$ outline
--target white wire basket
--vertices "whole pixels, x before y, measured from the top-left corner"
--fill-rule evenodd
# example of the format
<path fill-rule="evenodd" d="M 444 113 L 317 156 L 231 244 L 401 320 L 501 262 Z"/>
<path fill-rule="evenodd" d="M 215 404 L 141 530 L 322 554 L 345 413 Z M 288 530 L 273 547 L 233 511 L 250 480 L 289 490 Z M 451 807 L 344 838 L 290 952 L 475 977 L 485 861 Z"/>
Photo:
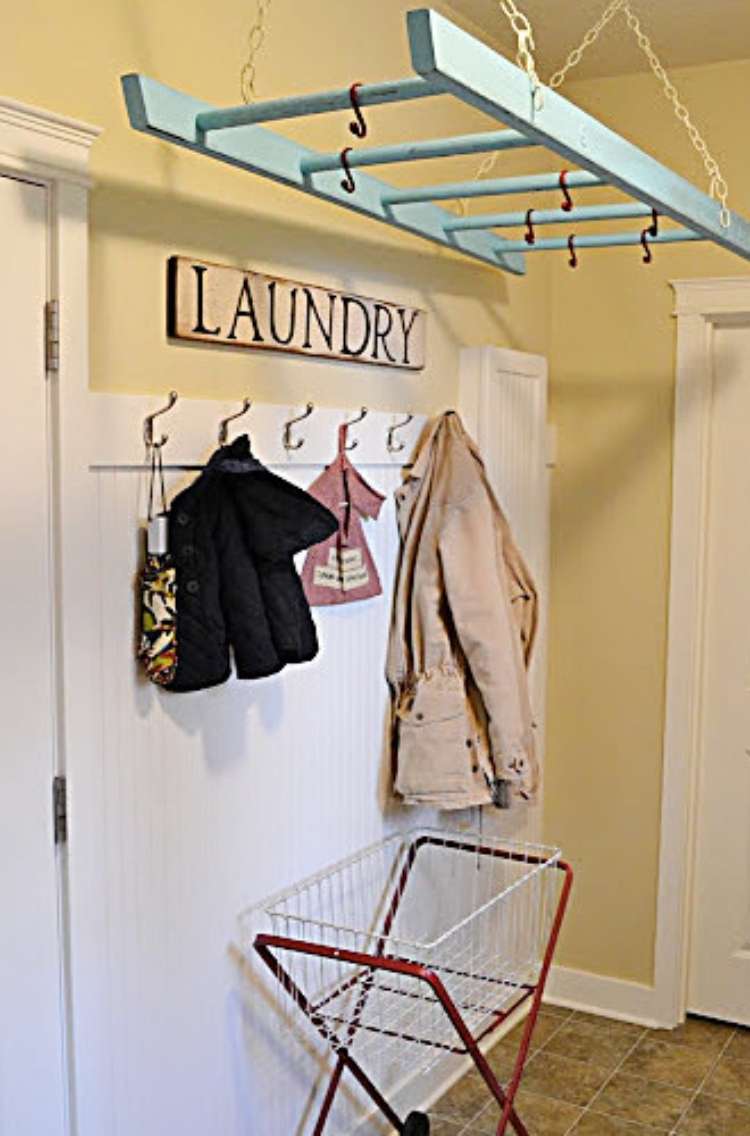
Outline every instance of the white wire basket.
<path fill-rule="evenodd" d="M 548 846 L 506 841 L 475 833 L 422 829 L 391 837 L 286 890 L 263 905 L 270 923 L 270 935 L 254 941 L 272 946 L 276 976 L 336 1052 L 352 1052 L 360 1062 L 376 1054 L 379 1063 L 388 1058 L 388 1050 L 406 1042 L 421 1048 L 410 1057 L 410 1068 L 426 1070 L 446 1052 L 466 1054 L 467 1047 L 433 985 L 423 979 L 425 970 L 439 979 L 472 1038 L 480 1040 L 536 989 L 558 906 L 561 881 L 559 850 Z"/>

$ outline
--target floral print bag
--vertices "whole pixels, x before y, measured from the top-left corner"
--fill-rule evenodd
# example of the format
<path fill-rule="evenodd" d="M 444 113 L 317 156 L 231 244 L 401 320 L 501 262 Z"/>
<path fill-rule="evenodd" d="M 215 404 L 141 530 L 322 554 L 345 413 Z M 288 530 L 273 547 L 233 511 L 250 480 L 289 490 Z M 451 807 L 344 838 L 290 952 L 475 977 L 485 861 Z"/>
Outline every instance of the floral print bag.
<path fill-rule="evenodd" d="M 160 445 L 154 444 L 151 448 L 151 463 L 148 500 L 148 526 L 146 532 L 146 557 L 140 580 L 140 636 L 138 656 L 150 681 L 166 688 L 174 681 L 177 667 L 177 594 L 176 571 L 168 550 L 168 513 Z M 154 514 L 154 498 L 157 479 L 159 483 L 162 508 L 159 513 Z"/>

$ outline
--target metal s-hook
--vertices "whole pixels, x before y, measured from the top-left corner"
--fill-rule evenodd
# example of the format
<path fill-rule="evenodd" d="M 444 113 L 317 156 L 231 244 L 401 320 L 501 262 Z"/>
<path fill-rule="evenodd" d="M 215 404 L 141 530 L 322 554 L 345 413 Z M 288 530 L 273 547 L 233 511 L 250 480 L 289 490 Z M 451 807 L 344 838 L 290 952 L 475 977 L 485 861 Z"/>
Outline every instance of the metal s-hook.
<path fill-rule="evenodd" d="M 651 264 L 653 257 L 649 242 L 649 237 L 654 238 L 658 237 L 659 231 L 659 220 L 657 211 L 652 208 L 652 223 L 641 231 L 640 242 L 644 250 L 643 261 L 646 264 Z"/>
<path fill-rule="evenodd" d="M 340 160 L 342 168 L 346 176 L 341 182 L 341 186 L 346 192 L 351 194 L 356 191 L 356 186 L 348 159 L 348 155 L 352 151 L 352 147 L 344 147 L 340 153 Z"/>
<path fill-rule="evenodd" d="M 578 259 L 575 247 L 575 234 L 571 234 L 568 238 L 567 242 L 570 255 L 568 263 L 570 267 L 574 269 L 578 267 Z"/>
<path fill-rule="evenodd" d="M 221 420 L 218 431 L 218 442 L 220 446 L 224 446 L 227 442 L 228 438 L 228 429 L 229 423 L 243 416 L 249 411 L 252 406 L 252 402 L 250 398 L 245 398 L 239 411 Z"/>
<path fill-rule="evenodd" d="M 355 121 L 350 123 L 349 129 L 352 134 L 359 139 L 367 138 L 368 128 L 362 112 L 359 100 L 359 90 L 362 86 L 362 82 L 356 82 L 351 85 L 349 92 L 350 100 L 355 117 Z"/>
<path fill-rule="evenodd" d="M 563 200 L 561 204 L 562 211 L 566 212 L 570 212 L 574 209 L 574 204 L 567 185 L 568 170 L 561 170 L 559 177 L 559 187 L 563 194 Z"/>
<path fill-rule="evenodd" d="M 408 425 L 412 420 L 414 416 L 412 413 L 408 413 L 402 421 L 394 423 L 389 427 L 387 435 L 386 446 L 389 453 L 400 453 L 405 447 L 405 443 L 402 439 L 395 443 L 394 438 L 395 432 Z"/>
<path fill-rule="evenodd" d="M 529 208 L 526 212 L 525 222 L 526 228 L 526 232 L 524 238 L 528 245 L 534 245 L 536 239 L 533 221 L 533 208 Z"/>
<path fill-rule="evenodd" d="M 148 449 L 155 448 L 159 448 L 165 445 L 168 440 L 168 436 L 162 435 L 158 441 L 155 440 L 153 425 L 156 418 L 165 414 L 172 409 L 178 399 L 178 392 L 174 390 L 169 392 L 167 405 L 148 416 L 144 419 L 143 428 L 143 435 L 145 444 Z"/>
<path fill-rule="evenodd" d="M 304 438 L 300 438 L 293 441 L 291 431 L 293 426 L 297 423 L 302 421 L 310 416 L 314 410 L 314 405 L 309 400 L 303 413 L 297 416 L 292 418 L 285 423 L 283 430 L 283 446 L 288 451 L 292 451 L 300 449 L 304 443 Z"/>
<path fill-rule="evenodd" d="M 346 422 L 345 424 L 347 428 L 362 421 L 368 415 L 368 407 L 362 406 L 359 414 L 353 419 Z M 356 448 L 359 443 L 357 439 L 354 440 L 345 444 L 343 449 L 350 451 Z"/>

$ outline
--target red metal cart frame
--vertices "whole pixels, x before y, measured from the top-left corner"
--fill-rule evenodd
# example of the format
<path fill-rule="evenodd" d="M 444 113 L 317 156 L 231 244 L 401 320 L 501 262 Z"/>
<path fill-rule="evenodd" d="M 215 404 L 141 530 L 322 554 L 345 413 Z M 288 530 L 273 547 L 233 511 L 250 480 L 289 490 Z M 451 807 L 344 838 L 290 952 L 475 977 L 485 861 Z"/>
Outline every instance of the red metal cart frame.
<path fill-rule="evenodd" d="M 274 934 L 258 934 L 253 942 L 257 953 L 294 1002 L 336 1054 L 336 1062 L 312 1135 L 322 1136 L 345 1069 L 350 1073 L 399 1134 L 427 1130 L 402 1121 L 352 1052 L 353 1042 L 362 1028 L 470 1057 L 500 1110 L 496 1136 L 504 1136 L 509 1123 L 518 1136 L 530 1136 L 514 1106 L 572 885 L 573 875 L 570 865 L 546 849 L 536 853 L 528 846 L 499 845 L 488 838 L 420 831 L 405 846 L 401 868 L 393 883 L 379 931 L 373 936 L 371 950 L 363 951 L 305 938 Z M 432 845 L 449 852 L 470 853 L 478 858 L 517 862 L 530 876 L 550 870 L 560 874 L 551 921 L 535 980 L 519 984 L 509 1005 L 486 1011 L 490 1021 L 476 1034 L 471 1032 L 461 1008 L 446 987 L 452 975 L 469 980 L 472 976 L 454 968 L 434 967 L 386 952 L 391 944 L 391 934 L 420 851 Z M 453 1043 L 393 1031 L 364 1021 L 367 1003 L 376 984 L 388 981 L 388 975 L 420 984 L 442 1009 L 454 1032 Z M 504 1089 L 479 1045 L 498 1028 L 508 1017 L 530 998 L 531 1003 L 523 1028 L 515 1064 L 508 1085 Z M 354 968 L 352 974 L 315 1000 L 309 998 L 277 955 L 304 956 Z M 349 991 L 355 999 L 344 1036 L 331 1027 L 326 1008 Z M 482 977 L 483 982 L 503 983 L 501 978 Z"/>

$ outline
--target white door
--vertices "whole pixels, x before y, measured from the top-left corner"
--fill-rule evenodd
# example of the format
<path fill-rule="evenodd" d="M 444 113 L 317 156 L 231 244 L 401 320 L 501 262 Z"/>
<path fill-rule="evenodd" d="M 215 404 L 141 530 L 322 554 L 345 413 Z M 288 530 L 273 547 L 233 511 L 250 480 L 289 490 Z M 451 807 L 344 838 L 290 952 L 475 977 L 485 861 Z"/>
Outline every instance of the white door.
<path fill-rule="evenodd" d="M 0 689 L 0 1067 L 0 1136 L 62 1136 L 65 1130 L 58 876 L 52 818 L 52 781 L 55 767 L 50 546 L 49 534 L 47 402 L 43 324 L 48 277 L 46 188 L 0 175 L 0 453 L 0 621 L 3 661 Z"/>
<path fill-rule="evenodd" d="M 708 521 L 702 669 L 701 721 L 688 1008 L 703 1014 L 750 1025 L 750 323 L 716 328 L 714 335 L 714 387 L 712 408 L 707 509 Z"/>

